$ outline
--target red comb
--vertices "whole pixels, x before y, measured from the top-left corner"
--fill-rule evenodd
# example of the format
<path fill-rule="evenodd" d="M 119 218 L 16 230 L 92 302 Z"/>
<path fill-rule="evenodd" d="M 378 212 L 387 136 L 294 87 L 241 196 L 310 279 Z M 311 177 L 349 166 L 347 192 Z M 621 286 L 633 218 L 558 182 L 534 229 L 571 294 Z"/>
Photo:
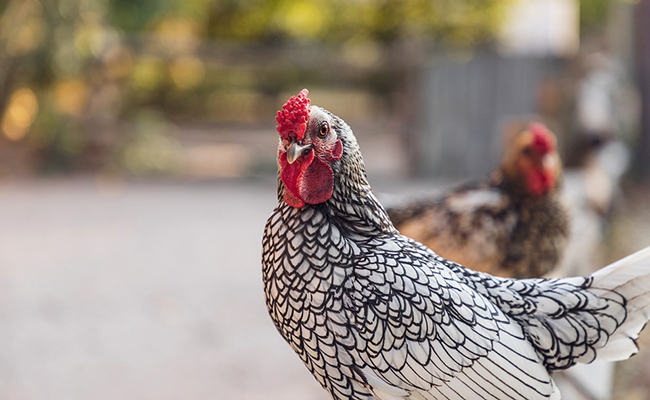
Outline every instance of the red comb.
<path fill-rule="evenodd" d="M 303 89 L 297 96 L 293 96 L 283 105 L 282 110 L 278 111 L 276 118 L 278 125 L 277 130 L 281 137 L 286 140 L 294 139 L 298 141 L 303 139 L 310 113 L 310 101 L 307 97 L 309 93 L 307 89 Z"/>
<path fill-rule="evenodd" d="M 555 142 L 553 139 L 553 135 L 546 126 L 540 123 L 532 123 L 529 128 L 533 136 L 532 144 L 534 148 L 538 150 L 541 154 L 546 154 L 554 150 L 555 150 Z"/>

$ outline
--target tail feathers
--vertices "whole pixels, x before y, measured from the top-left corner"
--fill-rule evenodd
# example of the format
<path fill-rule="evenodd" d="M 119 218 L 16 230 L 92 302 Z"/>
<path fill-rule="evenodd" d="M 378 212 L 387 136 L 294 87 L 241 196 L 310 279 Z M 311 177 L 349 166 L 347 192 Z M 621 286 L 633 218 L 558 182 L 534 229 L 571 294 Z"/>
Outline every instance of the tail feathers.
<path fill-rule="evenodd" d="M 596 359 L 603 361 L 620 361 L 625 360 L 636 354 L 638 351 L 638 347 L 636 343 L 636 340 L 640 331 L 642 330 L 643 326 L 637 329 L 629 329 L 624 332 L 617 331 L 616 334 L 611 337 L 607 345 L 601 349 L 597 351 Z"/>
<path fill-rule="evenodd" d="M 607 292 L 613 291 L 625 298 L 625 307 L 627 315 L 623 322 L 610 337 L 606 345 L 597 351 L 596 358 L 600 360 L 615 361 L 627 359 L 638 352 L 638 348 L 635 342 L 640 332 L 650 318 L 650 247 L 648 247 L 593 273 L 590 291 L 603 292 L 598 294 L 602 296 L 608 296 Z"/>
<path fill-rule="evenodd" d="M 613 263 L 608 266 L 601 269 L 592 274 L 591 277 L 594 281 L 593 286 L 606 289 L 617 290 L 621 287 L 632 281 L 637 281 L 642 278 L 650 282 L 650 246 L 641 250 Z"/>

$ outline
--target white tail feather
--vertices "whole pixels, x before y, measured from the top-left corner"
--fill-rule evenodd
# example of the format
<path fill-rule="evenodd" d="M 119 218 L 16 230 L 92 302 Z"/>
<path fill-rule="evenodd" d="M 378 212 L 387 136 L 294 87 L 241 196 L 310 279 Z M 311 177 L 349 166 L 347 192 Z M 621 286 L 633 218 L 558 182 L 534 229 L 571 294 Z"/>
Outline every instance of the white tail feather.
<path fill-rule="evenodd" d="M 635 342 L 640 332 L 650 318 L 650 246 L 608 266 L 592 274 L 593 281 L 591 287 L 597 289 L 614 290 L 626 299 L 627 317 L 623 323 L 613 334 L 605 346 L 597 351 L 597 359 L 612 361 L 624 360 L 637 353 L 638 349 Z"/>
<path fill-rule="evenodd" d="M 650 275 L 650 246 L 641 250 L 611 264 L 593 273 L 592 278 L 601 282 L 600 287 L 612 289 L 639 277 Z"/>

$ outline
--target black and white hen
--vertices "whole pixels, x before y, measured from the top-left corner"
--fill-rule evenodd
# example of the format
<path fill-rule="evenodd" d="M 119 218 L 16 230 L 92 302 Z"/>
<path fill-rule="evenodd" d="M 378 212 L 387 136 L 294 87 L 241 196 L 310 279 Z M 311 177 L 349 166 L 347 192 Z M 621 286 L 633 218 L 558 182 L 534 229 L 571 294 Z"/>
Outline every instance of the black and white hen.
<path fill-rule="evenodd" d="M 584 278 L 517 280 L 497 277 L 474 271 L 442 258 L 424 246 L 398 233 L 368 184 L 361 154 L 353 133 L 344 121 L 319 107 L 310 106 L 305 89 L 296 97 L 292 97 L 278 114 L 279 150 L 278 204 L 268 220 L 263 236 L 262 269 L 267 307 L 274 325 L 333 399 L 523 399 L 560 399 L 560 395 L 549 372 L 596 360 L 623 360 L 638 351 L 634 340 L 650 316 L 650 247 Z"/>

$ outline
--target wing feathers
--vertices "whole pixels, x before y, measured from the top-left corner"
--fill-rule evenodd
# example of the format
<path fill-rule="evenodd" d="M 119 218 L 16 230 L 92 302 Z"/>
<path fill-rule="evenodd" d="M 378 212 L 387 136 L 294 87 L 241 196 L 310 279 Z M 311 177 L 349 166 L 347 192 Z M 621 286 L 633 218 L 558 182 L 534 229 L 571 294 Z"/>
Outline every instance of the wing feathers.
<path fill-rule="evenodd" d="M 625 320 L 609 339 L 606 345 L 601 349 L 597 351 L 597 358 L 610 361 L 624 360 L 637 353 L 638 349 L 635 342 L 640 332 L 650 318 L 650 246 L 595 272 L 591 277 L 592 281 L 591 286 L 594 290 L 603 289 L 614 291 L 626 298 L 625 305 L 627 316 Z M 610 293 L 602 291 L 602 295 L 612 297 Z"/>

